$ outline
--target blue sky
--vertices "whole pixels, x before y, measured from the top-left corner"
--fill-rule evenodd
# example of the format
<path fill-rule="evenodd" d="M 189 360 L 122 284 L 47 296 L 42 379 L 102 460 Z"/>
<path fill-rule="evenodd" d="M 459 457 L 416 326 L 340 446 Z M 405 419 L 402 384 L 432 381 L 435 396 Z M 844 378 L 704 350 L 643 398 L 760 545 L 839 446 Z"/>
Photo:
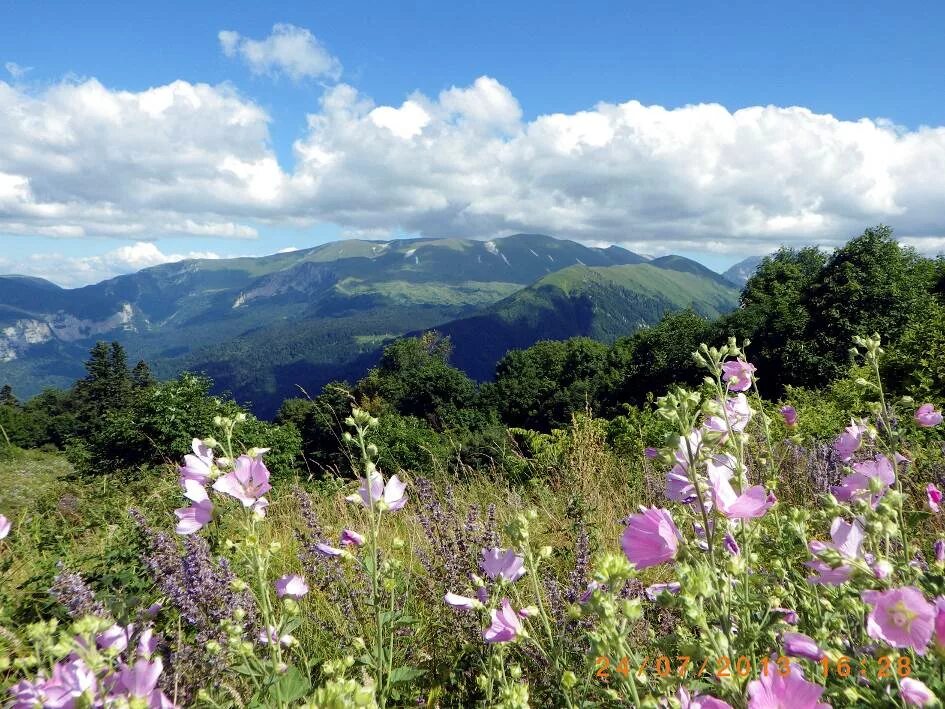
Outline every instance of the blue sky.
<path fill-rule="evenodd" d="M 268 253 L 283 248 L 308 246 L 343 234 L 378 238 L 399 234 L 493 236 L 527 228 L 601 244 L 617 242 L 647 253 L 674 251 L 695 255 L 716 269 L 783 243 L 836 243 L 871 222 L 886 221 L 925 252 L 942 248 L 945 218 L 934 213 L 945 188 L 931 189 L 922 172 L 941 175 L 945 159 L 945 54 L 940 50 L 945 4 L 901 3 L 891 10 L 859 3 L 562 3 L 165 2 L 158 4 L 0 1 L 0 82 L 0 112 L 28 118 L 0 125 L 0 141 L 24 148 L 0 163 L 0 271 L 27 271 L 69 282 L 88 280 L 174 255 Z M 182 114 L 144 121 L 127 105 L 97 128 L 93 80 L 117 100 L 178 82 L 207 85 L 230 104 Z M 341 70 L 299 69 L 291 52 L 251 59 L 271 35 L 299 40 L 292 48 L 332 59 Z M 244 135 L 195 157 L 206 137 L 189 133 L 188 122 L 228 136 L 234 115 L 248 106 L 258 111 Z M 216 193 L 237 178 L 250 204 Z M 255 170 L 218 173 L 228 154 Z M 304 141 L 321 158 L 302 163 L 292 147 Z M 82 128 L 36 142 L 28 132 L 68 131 L 73 123 Z M 390 107 L 397 127 L 378 119 L 377 107 Z M 768 106 L 807 108 L 807 113 L 763 112 Z M 309 116 L 321 116 L 326 125 L 313 134 Z M 236 32 L 228 53 L 219 32 Z M 661 113 L 691 105 L 707 106 L 697 111 Z M 156 157 L 143 169 L 142 150 Z"/>

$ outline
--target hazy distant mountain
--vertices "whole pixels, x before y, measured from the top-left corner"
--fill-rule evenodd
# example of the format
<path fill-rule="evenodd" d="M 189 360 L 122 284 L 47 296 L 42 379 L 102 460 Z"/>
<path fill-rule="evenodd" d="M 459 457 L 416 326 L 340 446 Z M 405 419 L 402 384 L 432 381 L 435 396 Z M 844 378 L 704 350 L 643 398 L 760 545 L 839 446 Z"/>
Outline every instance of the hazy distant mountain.
<path fill-rule="evenodd" d="M 619 247 L 599 249 L 546 236 L 522 234 L 489 241 L 438 239 L 333 242 L 315 248 L 257 258 L 187 261 L 155 267 L 86 287 L 67 290 L 40 279 L 0 276 L 0 383 L 10 382 L 20 396 L 30 396 L 46 386 L 65 386 L 84 374 L 82 364 L 96 339 L 123 341 L 131 359 L 146 358 L 159 376 L 170 376 L 186 369 L 207 372 L 222 389 L 256 404 L 260 414 L 271 414 L 283 397 L 298 393 L 297 384 L 313 392 L 331 378 L 360 376 L 384 342 L 403 334 L 470 318 L 520 292 L 515 309 L 544 312 L 542 302 L 530 295 L 549 285 L 545 277 L 568 269 L 561 282 L 588 282 L 581 292 L 595 314 L 591 329 L 605 339 L 625 326 L 628 332 L 663 308 L 692 306 L 713 312 L 724 306 L 705 285 L 722 278 L 692 261 L 664 257 L 645 264 L 645 272 L 678 274 L 669 280 L 637 275 L 618 288 L 590 285 L 599 270 L 644 268 L 645 258 Z M 544 338 L 575 329 L 573 325 L 556 330 L 546 321 Z M 641 312 L 617 304 L 622 297 L 628 303 L 639 297 Z M 494 345 L 479 341 L 467 346 L 491 352 Z"/>
<path fill-rule="evenodd" d="M 750 256 L 737 263 L 724 272 L 722 276 L 729 282 L 741 290 L 757 269 L 766 256 Z"/>

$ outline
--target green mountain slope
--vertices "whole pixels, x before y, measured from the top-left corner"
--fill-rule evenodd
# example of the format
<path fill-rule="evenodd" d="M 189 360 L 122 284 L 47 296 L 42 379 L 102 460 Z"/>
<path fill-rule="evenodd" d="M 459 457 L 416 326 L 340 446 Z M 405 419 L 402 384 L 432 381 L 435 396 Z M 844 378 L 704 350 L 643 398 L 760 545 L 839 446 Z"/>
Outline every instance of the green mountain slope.
<path fill-rule="evenodd" d="M 737 305 L 738 292 L 710 272 L 704 274 L 677 260 L 671 262 L 672 269 L 650 263 L 608 267 L 571 267 L 545 277 L 528 287 L 470 317 L 457 320 L 439 327 L 440 332 L 451 336 L 454 343 L 453 363 L 481 381 L 492 377 L 496 361 L 508 350 L 527 347 L 542 339 L 562 339 L 575 336 L 587 336 L 608 342 L 659 320 L 666 312 L 690 308 L 710 319 L 733 309 Z"/>
<path fill-rule="evenodd" d="M 598 249 L 546 236 L 522 234 L 491 241 L 452 239 L 411 239 L 382 242 L 352 240 L 333 242 L 310 249 L 257 258 L 186 261 L 152 268 L 82 288 L 67 290 L 45 281 L 17 276 L 0 276 L 0 382 L 11 383 L 20 396 L 30 396 L 45 386 L 66 386 L 82 373 L 82 362 L 90 346 L 98 339 L 115 339 L 124 343 L 130 357 L 147 359 L 161 375 L 170 376 L 184 369 L 204 371 L 241 399 L 255 402 L 260 413 L 271 413 L 283 396 L 297 393 L 296 384 L 317 390 L 328 378 L 357 375 L 383 342 L 412 330 L 430 327 L 468 315 L 508 296 L 540 278 L 572 265 L 605 266 L 640 263 L 645 259 L 619 247 Z"/>

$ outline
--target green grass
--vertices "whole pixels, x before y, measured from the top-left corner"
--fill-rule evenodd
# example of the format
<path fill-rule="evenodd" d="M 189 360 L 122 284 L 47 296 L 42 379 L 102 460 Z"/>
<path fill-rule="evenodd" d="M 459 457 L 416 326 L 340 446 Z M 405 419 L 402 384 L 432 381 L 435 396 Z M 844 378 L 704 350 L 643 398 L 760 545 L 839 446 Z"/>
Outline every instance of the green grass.
<path fill-rule="evenodd" d="M 0 487 L 0 513 L 14 520 L 23 512 L 30 509 L 36 500 L 53 492 L 63 479 L 72 474 L 73 470 L 71 465 L 62 455 L 33 450 L 25 451 L 18 449 L 0 448 L 0 480 L 4 481 Z"/>

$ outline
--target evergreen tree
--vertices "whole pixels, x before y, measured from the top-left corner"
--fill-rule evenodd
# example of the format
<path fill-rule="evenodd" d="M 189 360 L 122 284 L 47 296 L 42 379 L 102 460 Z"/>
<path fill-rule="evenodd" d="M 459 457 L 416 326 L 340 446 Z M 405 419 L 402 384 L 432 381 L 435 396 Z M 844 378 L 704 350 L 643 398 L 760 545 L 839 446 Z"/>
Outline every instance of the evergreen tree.
<path fill-rule="evenodd" d="M 8 383 L 0 389 L 0 406 L 20 407 L 20 403 L 14 394 L 12 388 Z"/>
<path fill-rule="evenodd" d="M 131 380 L 134 387 L 140 390 L 149 388 L 155 385 L 157 382 L 152 373 L 149 366 L 144 360 L 140 360 L 135 366 L 131 373 Z"/>

